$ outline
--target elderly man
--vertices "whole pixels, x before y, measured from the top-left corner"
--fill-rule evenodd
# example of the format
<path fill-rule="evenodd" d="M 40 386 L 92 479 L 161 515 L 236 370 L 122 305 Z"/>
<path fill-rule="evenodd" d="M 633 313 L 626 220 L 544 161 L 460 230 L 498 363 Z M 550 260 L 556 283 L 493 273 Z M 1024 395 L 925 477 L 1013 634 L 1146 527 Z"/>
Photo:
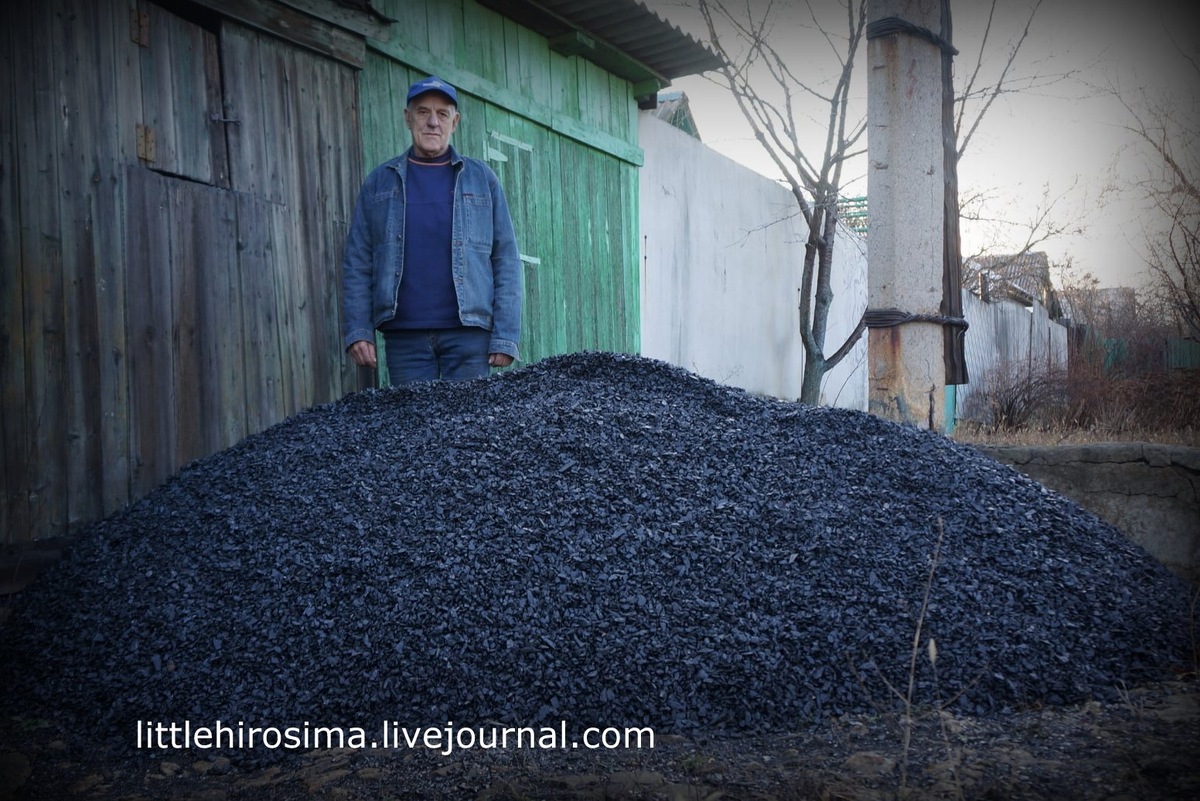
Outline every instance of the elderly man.
<path fill-rule="evenodd" d="M 387 368 L 393 383 L 439 380 L 464 380 L 488 375 L 489 367 L 506 367 L 517 359 L 523 289 L 522 267 L 506 198 L 493 170 L 482 161 L 458 155 L 449 141 L 460 120 L 456 89 L 435 76 L 416 81 L 408 91 L 404 118 L 413 140 L 408 150 L 371 171 L 359 193 L 343 259 L 344 344 L 352 361 L 359 366 L 377 366 L 375 331 L 383 332 Z"/>

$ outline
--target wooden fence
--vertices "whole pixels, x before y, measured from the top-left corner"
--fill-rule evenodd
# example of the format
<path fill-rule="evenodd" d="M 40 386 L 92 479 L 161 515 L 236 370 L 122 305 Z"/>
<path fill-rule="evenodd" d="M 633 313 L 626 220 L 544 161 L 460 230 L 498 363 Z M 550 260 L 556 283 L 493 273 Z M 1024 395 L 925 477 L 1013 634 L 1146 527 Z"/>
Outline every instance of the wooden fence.
<path fill-rule="evenodd" d="M 0 5 L 0 77 L 7 100 L 0 112 L 0 432 L 2 437 L 0 531 L 8 542 L 66 533 L 78 523 L 103 516 L 160 483 L 189 461 L 356 386 L 357 376 L 340 356 L 337 266 L 361 172 L 357 71 L 350 33 L 308 18 L 305 48 L 199 6 L 180 6 L 177 13 L 141 0 L 10 0 Z M 261 11 L 267 0 L 240 7 Z"/>

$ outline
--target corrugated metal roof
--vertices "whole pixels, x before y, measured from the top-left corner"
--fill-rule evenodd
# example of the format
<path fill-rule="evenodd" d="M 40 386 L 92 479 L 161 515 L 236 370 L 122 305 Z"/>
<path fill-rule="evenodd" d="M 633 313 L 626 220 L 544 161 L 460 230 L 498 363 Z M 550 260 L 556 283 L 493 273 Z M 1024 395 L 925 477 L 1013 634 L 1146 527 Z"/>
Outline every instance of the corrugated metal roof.
<path fill-rule="evenodd" d="M 579 31 L 612 47 L 644 66 L 655 75 L 668 80 L 719 68 L 723 63 L 720 57 L 692 37 L 659 16 L 638 0 L 489 0 L 479 0 L 480 4 L 493 9 L 549 38 L 553 38 L 574 31 Z"/>

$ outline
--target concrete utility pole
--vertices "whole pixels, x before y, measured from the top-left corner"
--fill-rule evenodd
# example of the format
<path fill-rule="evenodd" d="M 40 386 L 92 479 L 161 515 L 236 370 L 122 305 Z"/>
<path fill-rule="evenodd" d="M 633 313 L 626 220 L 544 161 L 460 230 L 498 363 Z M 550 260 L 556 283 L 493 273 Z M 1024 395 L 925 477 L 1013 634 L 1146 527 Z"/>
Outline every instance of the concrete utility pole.
<path fill-rule="evenodd" d="M 946 378 L 941 307 L 943 293 L 944 197 L 942 46 L 939 36 L 942 0 L 868 0 L 868 191 L 870 219 L 868 233 L 868 322 L 869 411 L 879 416 L 939 431 L 944 430 Z"/>

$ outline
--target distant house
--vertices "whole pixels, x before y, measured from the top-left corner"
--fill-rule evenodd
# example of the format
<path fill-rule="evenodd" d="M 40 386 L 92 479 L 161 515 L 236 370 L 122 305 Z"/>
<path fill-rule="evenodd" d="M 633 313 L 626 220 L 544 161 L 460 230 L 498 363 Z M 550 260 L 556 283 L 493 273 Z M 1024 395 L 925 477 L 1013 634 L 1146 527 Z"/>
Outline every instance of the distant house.
<path fill-rule="evenodd" d="M 1020 254 L 988 255 L 967 259 L 963 265 L 963 288 L 985 301 L 1008 299 L 1030 307 L 1035 301 L 1048 309 L 1051 319 L 1057 319 L 1061 314 L 1058 296 L 1051 281 L 1048 257 L 1045 252 L 1028 252 Z"/>
<path fill-rule="evenodd" d="M 653 116 L 664 121 L 698 140 L 701 139 L 696 122 L 691 112 L 688 98 L 686 93 L 681 91 L 659 93 L 657 107 L 653 112 Z"/>

